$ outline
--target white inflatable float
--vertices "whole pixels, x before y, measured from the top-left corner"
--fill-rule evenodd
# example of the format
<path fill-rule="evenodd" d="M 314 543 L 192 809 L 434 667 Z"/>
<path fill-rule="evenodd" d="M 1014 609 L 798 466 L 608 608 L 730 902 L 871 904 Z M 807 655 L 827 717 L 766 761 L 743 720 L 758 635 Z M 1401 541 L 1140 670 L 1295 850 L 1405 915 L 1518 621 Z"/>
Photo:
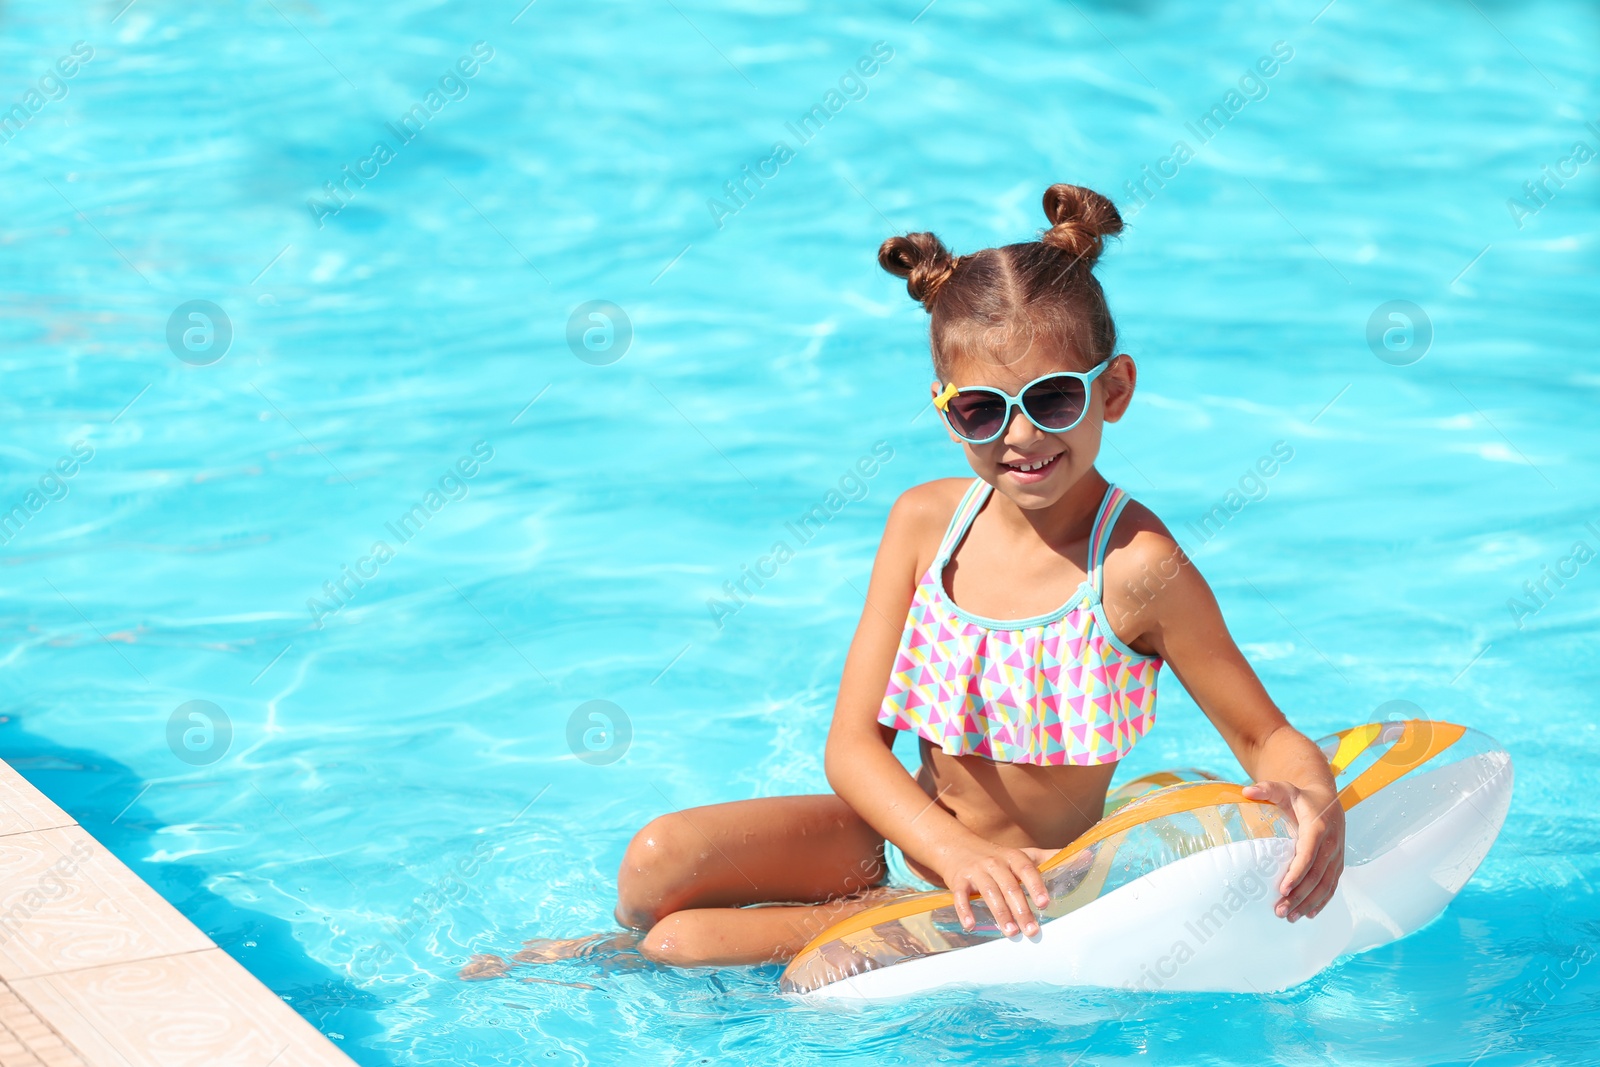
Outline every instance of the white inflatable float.
<path fill-rule="evenodd" d="M 782 975 L 781 991 L 809 1000 L 871 1000 L 899 997 L 948 986 L 981 986 L 1025 982 L 1156 991 L 1271 992 L 1302 983 L 1343 955 L 1358 953 L 1402 938 L 1438 917 L 1487 855 L 1508 811 L 1513 777 L 1510 755 L 1485 734 L 1445 721 L 1407 720 L 1359 725 L 1318 741 L 1336 777 L 1347 826 L 1345 870 L 1334 895 L 1317 917 L 1289 923 L 1275 914 L 1276 889 L 1294 853 L 1294 832 L 1276 806 L 1244 798 L 1241 787 L 1202 770 L 1166 771 L 1137 778 L 1109 794 L 1103 820 L 1040 867 L 1052 897 L 1034 938 L 1001 935 L 981 901 L 974 899 L 977 929 L 962 930 L 948 892 L 917 893 L 852 915 L 824 931 L 798 954 Z"/>

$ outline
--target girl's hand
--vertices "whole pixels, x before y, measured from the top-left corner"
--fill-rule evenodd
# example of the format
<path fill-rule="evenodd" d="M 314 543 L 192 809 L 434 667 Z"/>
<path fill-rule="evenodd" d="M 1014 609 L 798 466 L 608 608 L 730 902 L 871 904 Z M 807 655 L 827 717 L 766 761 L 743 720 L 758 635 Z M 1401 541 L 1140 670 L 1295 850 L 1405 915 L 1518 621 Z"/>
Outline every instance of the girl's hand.
<path fill-rule="evenodd" d="M 1028 904 L 1029 896 L 1038 909 L 1046 907 L 1050 900 L 1039 866 L 1059 850 L 991 846 L 960 852 L 938 872 L 953 894 L 956 913 L 964 929 L 971 931 L 977 925 L 969 896 L 974 893 L 981 896 L 1002 932 L 1009 937 L 1021 932 L 1028 936 L 1037 934 L 1040 926 Z"/>
<path fill-rule="evenodd" d="M 1275 913 L 1291 922 L 1302 916 L 1315 917 L 1333 895 L 1344 866 L 1345 822 L 1343 809 L 1334 794 L 1304 790 L 1286 781 L 1270 780 L 1250 784 L 1244 788 L 1244 794 L 1254 800 L 1265 800 L 1277 805 L 1296 829 L 1296 851 L 1279 889 L 1281 895 L 1275 907 Z"/>

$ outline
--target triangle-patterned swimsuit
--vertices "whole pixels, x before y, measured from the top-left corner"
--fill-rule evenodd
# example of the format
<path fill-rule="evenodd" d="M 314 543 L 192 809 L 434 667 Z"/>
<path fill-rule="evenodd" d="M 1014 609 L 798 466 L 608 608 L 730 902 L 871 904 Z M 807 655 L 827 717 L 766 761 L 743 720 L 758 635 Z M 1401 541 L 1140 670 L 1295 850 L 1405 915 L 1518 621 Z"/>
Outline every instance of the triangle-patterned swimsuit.
<path fill-rule="evenodd" d="M 952 518 L 934 561 L 917 585 L 887 689 L 876 721 L 899 730 L 913 731 L 952 755 L 979 755 L 997 761 L 1047 766 L 1104 764 L 1120 760 L 1154 724 L 1156 685 L 1162 659 L 1137 653 L 1122 642 L 1111 629 L 1102 606 L 1102 564 L 1113 526 L 1129 498 L 1123 489 L 1111 485 L 1100 506 L 1090 537 L 1088 578 L 1058 610 L 1033 618 L 1011 621 L 988 619 L 962 610 L 943 589 L 944 569 L 993 490 L 980 478 L 967 491 Z"/>

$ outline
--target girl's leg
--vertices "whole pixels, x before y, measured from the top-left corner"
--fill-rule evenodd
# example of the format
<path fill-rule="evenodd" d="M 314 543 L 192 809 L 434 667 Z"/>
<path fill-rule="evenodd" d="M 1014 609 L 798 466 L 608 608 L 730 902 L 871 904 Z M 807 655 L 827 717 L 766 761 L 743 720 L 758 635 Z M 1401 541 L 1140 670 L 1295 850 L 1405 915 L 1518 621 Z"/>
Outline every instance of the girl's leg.
<path fill-rule="evenodd" d="M 679 965 L 761 963 L 788 958 L 829 924 L 876 901 L 881 893 L 851 900 L 883 881 L 882 838 L 838 796 L 825 794 L 748 800 L 693 808 L 659 817 L 642 829 L 629 844 L 619 871 L 617 918 L 623 925 L 648 932 L 638 948 L 649 959 Z M 777 903 L 797 906 L 745 907 Z"/>
<path fill-rule="evenodd" d="M 642 936 L 639 932 L 599 933 L 576 939 L 531 939 L 509 960 L 493 954 L 475 954 L 458 975 L 464 980 L 482 980 L 502 977 L 518 964 L 542 964 L 592 958 L 603 961 L 608 970 L 635 968 L 626 960 L 643 956 L 658 963 L 680 966 L 738 965 L 783 962 L 794 957 L 813 937 L 834 923 L 857 911 L 916 891 L 908 888 L 878 887 L 818 905 L 784 905 L 691 909 L 670 914 Z"/>
<path fill-rule="evenodd" d="M 836 795 L 826 794 L 756 799 L 693 808 L 655 818 L 633 837 L 619 869 L 616 920 L 644 935 L 597 935 L 576 939 L 535 939 L 509 961 L 489 954 L 475 956 L 459 975 L 464 979 L 497 978 L 515 963 L 545 963 L 623 947 L 637 940 L 637 951 L 652 961 L 680 966 L 754 964 L 788 959 L 832 922 L 905 891 L 876 888 L 886 875 L 881 837 Z"/>
<path fill-rule="evenodd" d="M 826 794 L 753 799 L 692 808 L 655 818 L 634 836 L 619 867 L 616 918 L 624 926 L 647 931 L 671 913 L 691 909 L 777 902 L 817 903 L 860 892 L 879 883 L 886 873 L 882 860 L 882 838 L 837 795 Z"/>
<path fill-rule="evenodd" d="M 865 892 L 814 905 L 785 905 L 732 908 L 687 909 L 672 913 L 654 925 L 638 946 L 639 953 L 656 962 L 677 966 L 728 966 L 787 962 L 829 926 L 850 915 L 916 890 L 901 888 L 876 887 Z"/>

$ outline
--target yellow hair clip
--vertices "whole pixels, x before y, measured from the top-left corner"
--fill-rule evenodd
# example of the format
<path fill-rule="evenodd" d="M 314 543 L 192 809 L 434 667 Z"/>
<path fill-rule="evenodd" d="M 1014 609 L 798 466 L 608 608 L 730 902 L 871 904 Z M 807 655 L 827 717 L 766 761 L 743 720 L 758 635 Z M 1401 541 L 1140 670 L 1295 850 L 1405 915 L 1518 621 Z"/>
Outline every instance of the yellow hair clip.
<path fill-rule="evenodd" d="M 951 383 L 947 383 L 944 390 L 937 396 L 933 400 L 934 405 L 942 411 L 947 411 L 949 402 L 952 399 L 958 394 L 958 388 Z"/>

